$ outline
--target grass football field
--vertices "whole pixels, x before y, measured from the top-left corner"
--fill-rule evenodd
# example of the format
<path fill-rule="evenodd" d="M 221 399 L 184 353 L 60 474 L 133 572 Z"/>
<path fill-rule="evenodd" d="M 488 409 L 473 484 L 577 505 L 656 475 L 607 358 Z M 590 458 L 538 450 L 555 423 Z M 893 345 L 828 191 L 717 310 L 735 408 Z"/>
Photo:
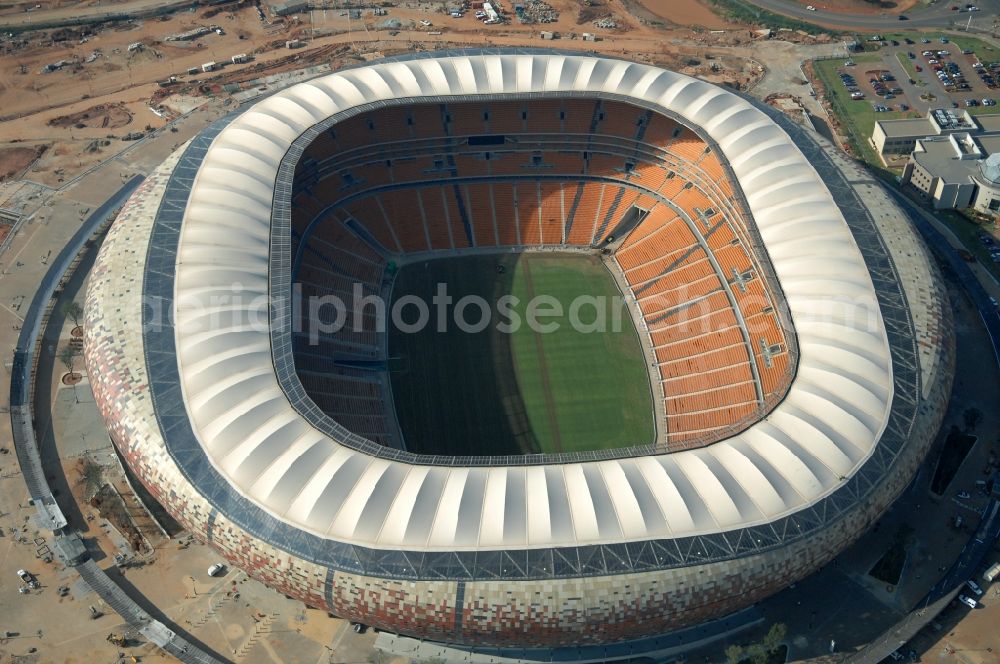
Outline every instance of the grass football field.
<path fill-rule="evenodd" d="M 429 304 L 429 323 L 415 332 L 390 325 L 389 349 L 394 405 L 408 449 L 419 454 L 496 455 L 583 451 L 652 443 L 654 436 L 650 386 L 636 331 L 620 300 L 621 294 L 607 270 L 596 257 L 573 254 L 530 254 L 469 256 L 405 264 L 395 278 L 392 304 L 412 295 Z M 492 318 L 484 330 L 463 330 L 455 323 L 455 305 L 464 296 L 479 296 L 489 303 Z M 537 297 L 539 313 L 551 311 L 555 302 L 562 306 L 563 316 L 537 316 L 538 323 L 559 323 L 555 331 L 544 331 L 527 324 L 529 303 Z M 437 309 L 431 300 L 439 283 L 445 283 L 452 299 L 443 327 L 438 325 Z M 569 315 L 571 304 L 582 295 L 603 297 L 604 331 L 588 331 L 600 326 L 595 307 L 587 301 L 580 305 L 575 317 Z M 473 323 L 481 319 L 478 306 L 467 306 L 463 320 Z M 416 319 L 415 307 L 402 308 L 404 321 L 411 323 Z M 504 295 L 518 298 L 503 312 L 497 304 Z"/>

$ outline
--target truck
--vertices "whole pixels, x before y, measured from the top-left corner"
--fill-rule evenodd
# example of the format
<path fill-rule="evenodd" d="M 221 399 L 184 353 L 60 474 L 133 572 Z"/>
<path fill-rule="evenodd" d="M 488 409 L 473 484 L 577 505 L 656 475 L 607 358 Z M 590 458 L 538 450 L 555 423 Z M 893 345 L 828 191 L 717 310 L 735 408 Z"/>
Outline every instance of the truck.
<path fill-rule="evenodd" d="M 250 60 L 246 54 L 239 54 L 232 56 L 231 60 L 233 64 L 240 64 L 248 62 Z"/>
<path fill-rule="evenodd" d="M 993 582 L 1000 574 L 1000 562 L 995 563 L 984 572 L 981 578 L 988 583 Z"/>
<path fill-rule="evenodd" d="M 202 72 L 206 72 L 205 73 L 213 71 L 216 67 L 216 62 L 212 61 L 213 62 L 207 62 L 201 65 Z"/>

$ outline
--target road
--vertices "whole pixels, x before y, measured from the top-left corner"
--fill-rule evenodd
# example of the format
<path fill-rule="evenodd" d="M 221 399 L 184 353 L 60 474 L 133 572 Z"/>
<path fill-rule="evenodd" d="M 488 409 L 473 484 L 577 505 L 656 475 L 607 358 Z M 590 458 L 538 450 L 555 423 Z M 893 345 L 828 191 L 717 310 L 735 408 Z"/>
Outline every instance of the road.
<path fill-rule="evenodd" d="M 901 29 L 935 27 L 941 28 L 964 26 L 971 16 L 973 25 L 985 29 L 991 28 L 993 19 L 1000 13 L 1000 0 L 977 0 L 976 4 L 981 11 L 970 13 L 953 11 L 949 8 L 954 5 L 963 6 L 967 3 L 956 0 L 939 0 L 928 7 L 916 7 L 905 13 L 909 20 L 901 21 L 896 14 L 851 14 L 824 10 L 822 0 L 815 3 L 816 11 L 808 11 L 803 4 L 789 0 L 748 0 L 748 4 L 752 4 L 776 13 L 817 24 L 871 31 L 876 30 L 897 31 Z"/>
<path fill-rule="evenodd" d="M 74 6 L 28 12 L 9 13 L 0 15 L 0 30 L 22 31 L 28 29 L 33 29 L 37 26 L 52 27 L 62 25 L 75 25 L 98 22 L 124 16 L 136 17 L 153 15 L 191 6 L 195 4 L 192 0 L 131 0 L 118 4 L 81 7 Z"/>

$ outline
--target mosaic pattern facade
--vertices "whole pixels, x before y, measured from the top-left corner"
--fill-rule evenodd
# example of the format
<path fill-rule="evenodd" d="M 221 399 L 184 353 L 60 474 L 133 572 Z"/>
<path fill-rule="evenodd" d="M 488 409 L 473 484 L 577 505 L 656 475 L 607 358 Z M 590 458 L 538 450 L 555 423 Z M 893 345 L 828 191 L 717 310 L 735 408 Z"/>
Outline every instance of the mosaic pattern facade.
<path fill-rule="evenodd" d="M 228 519 L 191 486 L 168 453 L 150 400 L 142 335 L 142 278 L 149 234 L 168 178 L 179 157 L 179 151 L 146 180 L 109 233 L 93 271 L 86 304 L 86 361 L 97 401 L 113 439 L 131 468 L 152 494 L 185 528 L 217 549 L 224 558 L 276 590 L 312 606 L 389 631 L 435 640 L 470 644 L 536 646 L 606 642 L 635 638 L 687 626 L 743 608 L 814 572 L 854 540 L 881 515 L 911 479 L 938 429 L 950 388 L 953 363 L 946 299 L 935 287 L 937 276 L 907 225 L 898 225 L 895 232 L 921 255 L 908 262 L 907 272 L 920 287 L 906 285 L 907 298 L 920 303 L 922 314 L 913 316 L 921 343 L 924 400 L 913 426 L 913 439 L 872 499 L 816 536 L 760 554 L 719 562 L 658 571 L 594 577 L 519 581 L 393 580 L 331 570 L 270 545 L 266 533 L 251 533 Z M 929 339 L 946 340 L 936 346 Z"/>

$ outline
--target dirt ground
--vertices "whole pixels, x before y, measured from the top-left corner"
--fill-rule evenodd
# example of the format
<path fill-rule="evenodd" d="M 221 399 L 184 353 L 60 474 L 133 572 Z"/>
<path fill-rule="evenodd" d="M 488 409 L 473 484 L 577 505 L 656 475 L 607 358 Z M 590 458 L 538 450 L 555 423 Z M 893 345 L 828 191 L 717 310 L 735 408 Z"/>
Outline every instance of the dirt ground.
<path fill-rule="evenodd" d="M 0 182 L 9 179 L 15 179 L 45 151 L 44 145 L 38 147 L 16 147 L 0 148 Z"/>
<path fill-rule="evenodd" d="M 758 63 L 720 51 L 710 56 L 711 48 L 749 46 L 749 33 L 716 17 L 698 0 L 553 0 L 549 3 L 558 17 L 552 23 L 483 25 L 470 14 L 456 20 L 444 12 L 444 5 L 404 1 L 377 18 L 369 9 L 359 15 L 337 10 L 315 11 L 274 21 L 261 20 L 255 7 L 230 5 L 176 13 L 155 19 L 0 36 L 0 151 L 16 140 L 25 147 L 52 146 L 25 176 L 53 188 L 129 148 L 128 135 L 156 130 L 206 100 L 253 88 L 258 78 L 320 64 L 345 65 L 370 57 L 457 46 L 549 46 L 631 57 L 744 89 L 763 72 Z M 166 41 L 168 37 L 197 27 L 219 26 L 224 34 L 211 32 L 191 41 Z M 286 39 L 305 39 L 304 49 L 285 49 Z M 598 27 L 593 21 L 608 16 L 617 27 Z M 249 54 L 249 63 L 232 65 L 232 55 Z M 542 42 L 541 30 L 555 31 L 556 40 Z M 594 32 L 598 41 L 582 42 L 582 32 Z M 218 62 L 215 72 L 202 72 L 203 63 Z M 789 38 L 810 39 L 792 34 Z"/>
<path fill-rule="evenodd" d="M 639 0 L 641 4 L 653 14 L 671 23 L 686 26 L 699 26 L 711 29 L 730 29 L 736 26 L 726 21 L 705 5 L 697 0 Z"/>
<path fill-rule="evenodd" d="M 104 129 L 116 129 L 132 123 L 133 115 L 121 102 L 116 104 L 102 104 L 68 115 L 58 116 L 47 121 L 48 126 L 63 128 L 72 127 L 80 128 L 89 127 L 98 127 Z"/>
<path fill-rule="evenodd" d="M 879 2 L 871 2 L 867 0 L 819 0 L 795 0 L 803 6 L 813 5 L 825 11 L 855 14 L 897 14 L 908 10 L 917 4 L 917 0 L 883 0 Z"/>

